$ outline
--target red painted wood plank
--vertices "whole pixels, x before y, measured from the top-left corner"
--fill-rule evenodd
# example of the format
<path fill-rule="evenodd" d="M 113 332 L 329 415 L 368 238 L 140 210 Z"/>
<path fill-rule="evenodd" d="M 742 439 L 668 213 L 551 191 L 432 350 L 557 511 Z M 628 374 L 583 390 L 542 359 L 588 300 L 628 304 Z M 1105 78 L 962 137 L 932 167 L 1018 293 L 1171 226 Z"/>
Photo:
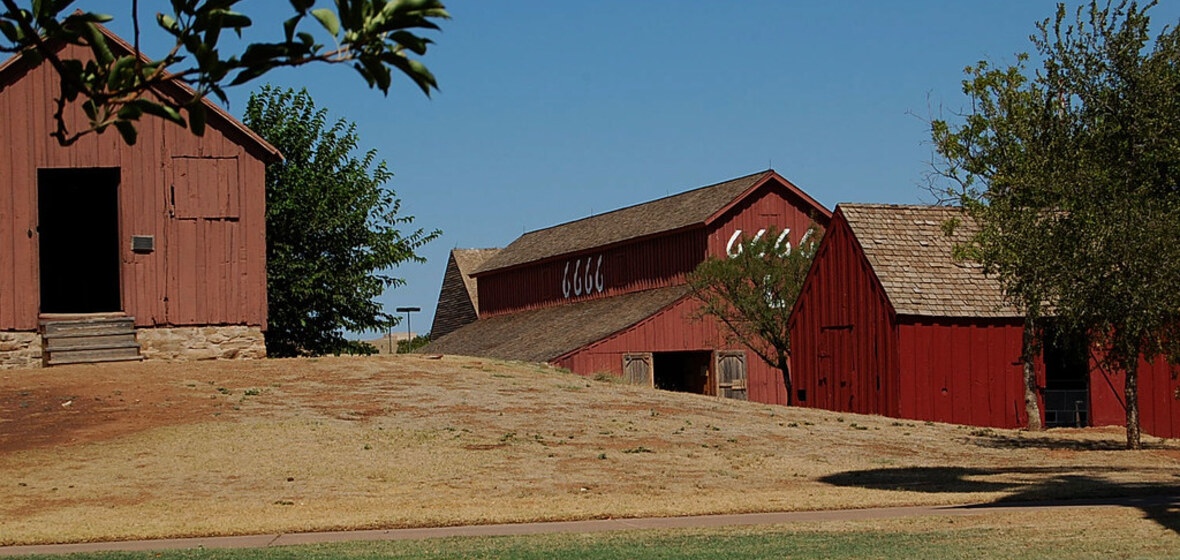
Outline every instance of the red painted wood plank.
<path fill-rule="evenodd" d="M 256 325 L 265 323 L 264 231 L 245 232 L 264 228 L 263 164 L 223 134 L 224 122 L 212 123 L 205 138 L 197 139 L 188 131 L 152 118 L 140 123 L 140 140 L 136 146 L 126 147 L 115 132 L 87 136 L 69 148 L 60 147 L 47 135 L 52 127 L 52 99 L 57 93 L 57 80 L 44 65 L 0 86 L 0 110 L 6 126 L 0 133 L 0 177 L 8 188 L 0 197 L 0 329 L 35 329 L 39 307 L 38 240 L 22 234 L 37 224 L 36 176 L 38 168 L 93 167 L 120 168 L 119 251 L 122 307 L 143 326 L 168 324 L 171 304 L 189 325 L 212 321 L 237 322 L 248 316 Z M 169 160 L 174 155 L 227 157 L 229 162 L 246 161 L 258 171 L 245 174 L 231 167 L 219 169 L 213 193 L 198 193 L 198 206 L 215 208 L 219 214 L 237 213 L 242 221 L 214 238 L 213 260 L 217 268 L 209 278 L 196 278 L 193 248 L 208 236 L 201 234 L 181 240 L 181 229 L 170 223 L 168 193 L 173 176 Z M 158 247 L 154 253 L 138 254 L 130 252 L 131 235 L 155 235 Z M 78 107 L 67 107 L 66 115 L 74 129 L 85 123 Z M 169 253 L 169 247 L 184 245 L 190 249 L 184 258 Z M 165 301 L 174 294 L 178 302 Z M 86 52 L 71 45 L 71 51 Z M 252 196 L 255 203 L 245 204 Z"/>

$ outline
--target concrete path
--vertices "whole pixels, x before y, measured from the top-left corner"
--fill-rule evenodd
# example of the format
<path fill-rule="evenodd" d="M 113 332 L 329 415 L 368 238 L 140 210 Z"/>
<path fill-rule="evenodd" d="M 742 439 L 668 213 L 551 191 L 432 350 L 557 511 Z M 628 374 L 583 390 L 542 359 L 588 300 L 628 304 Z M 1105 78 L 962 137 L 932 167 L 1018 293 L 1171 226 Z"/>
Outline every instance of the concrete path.
<path fill-rule="evenodd" d="M 1134 507 L 1139 508 L 1180 507 L 1180 496 L 1155 496 L 1143 498 L 1121 498 L 1089 499 L 1047 502 L 1003 503 L 951 506 L 921 506 L 839 510 L 622 519 L 486 525 L 406 529 L 343 531 L 147 540 L 91 543 L 14 546 L 0 547 L 0 556 L 108 551 L 139 551 L 204 548 L 247 548 L 356 541 L 372 541 L 462 537 L 523 535 L 550 533 L 576 533 L 648 529 L 700 528 L 753 525 L 769 525 L 808 522 L 863 520 L 908 517 L 977 515 L 1018 509 L 1027 512 L 1086 507 Z"/>

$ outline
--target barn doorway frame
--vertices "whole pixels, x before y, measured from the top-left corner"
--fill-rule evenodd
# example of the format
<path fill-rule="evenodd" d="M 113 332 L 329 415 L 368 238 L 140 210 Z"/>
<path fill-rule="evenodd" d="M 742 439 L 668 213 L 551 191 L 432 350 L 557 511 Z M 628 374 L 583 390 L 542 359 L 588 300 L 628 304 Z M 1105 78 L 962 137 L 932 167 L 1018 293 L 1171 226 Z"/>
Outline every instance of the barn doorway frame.
<path fill-rule="evenodd" d="M 76 314 L 122 312 L 121 297 L 119 196 L 120 168 L 44 168 L 37 171 L 39 305 L 41 314 Z"/>
<path fill-rule="evenodd" d="M 653 352 L 653 384 L 656 388 L 669 391 L 708 395 L 717 395 L 713 352 L 708 350 L 694 351 Z"/>
<path fill-rule="evenodd" d="M 1051 320 L 1044 330 L 1042 357 L 1045 370 L 1045 384 L 1043 392 L 1045 427 L 1084 427 L 1090 425 L 1090 377 L 1089 340 L 1085 333 L 1067 329 Z"/>

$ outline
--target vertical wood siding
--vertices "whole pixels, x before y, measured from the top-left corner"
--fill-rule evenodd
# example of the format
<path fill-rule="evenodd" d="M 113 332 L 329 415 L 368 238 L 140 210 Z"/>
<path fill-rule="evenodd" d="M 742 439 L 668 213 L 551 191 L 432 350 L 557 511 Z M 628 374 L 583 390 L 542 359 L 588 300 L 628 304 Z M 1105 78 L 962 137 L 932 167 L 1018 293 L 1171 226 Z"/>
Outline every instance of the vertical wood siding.
<path fill-rule="evenodd" d="M 1026 426 L 1020 356 L 1022 325 L 1021 319 L 953 318 L 896 316 L 848 224 L 838 211 L 822 243 L 791 320 L 792 346 L 792 368 L 796 387 L 807 391 L 808 400 L 798 404 L 831 410 L 878 414 L 913 419 L 1010 428 Z M 1039 383 L 1044 384 L 1044 365 L 1038 362 Z"/>
<path fill-rule="evenodd" d="M 1138 368 L 1138 381 L 1141 430 L 1156 437 L 1180 438 L 1180 380 L 1175 375 L 1177 370 L 1160 357 L 1150 363 L 1141 359 Z M 1091 363 L 1090 386 L 1090 425 L 1099 426 L 1114 425 L 1125 426 L 1125 372 L 1103 368 L 1094 359 Z"/>
<path fill-rule="evenodd" d="M 515 269 L 479 276 L 478 285 L 481 317 L 488 317 L 512 312 L 623 294 L 684 283 L 686 274 L 694 269 L 703 259 L 706 248 L 704 229 L 698 228 L 661 237 L 651 238 L 613 247 L 597 248 Z M 572 292 L 575 278 L 580 289 L 587 281 L 595 282 L 600 258 L 602 290 L 587 294 L 582 289 L 580 295 Z M 571 293 L 567 299 L 563 291 L 563 280 L 570 285 Z M 595 270 L 589 274 L 584 271 L 588 261 Z"/>
<path fill-rule="evenodd" d="M 1023 367 L 1020 358 L 1023 327 L 1021 319 L 993 319 L 973 318 L 965 319 L 904 317 L 899 319 L 900 370 L 901 374 L 900 416 L 904 418 L 1003 428 L 1019 428 L 1027 425 L 1023 394 Z M 1038 362 L 1038 385 L 1044 386 L 1044 370 Z"/>
<path fill-rule="evenodd" d="M 126 146 L 114 130 L 84 138 L 71 147 L 60 147 L 49 135 L 53 128 L 53 98 L 60 94 L 56 77 L 46 64 L 30 71 L 11 71 L 0 85 L 0 222 L 0 330 L 33 330 L 38 327 L 39 293 L 37 169 L 60 168 L 118 168 L 120 271 L 122 309 L 141 326 L 239 324 L 266 326 L 265 266 L 264 167 L 260 150 L 246 147 L 242 134 L 219 117 L 212 116 L 205 137 L 197 138 L 190 131 L 155 118 L 141 120 L 137 145 Z M 132 235 L 155 236 L 155 252 L 134 254 L 129 246 Z M 179 208 L 172 205 L 173 183 L 189 189 Z M 85 123 L 79 108 L 67 109 L 71 123 Z M 68 56 L 85 56 L 84 52 L 68 52 Z"/>
<path fill-rule="evenodd" d="M 768 365 L 746 348 L 726 342 L 719 324 L 711 318 L 697 319 L 700 304 L 691 298 L 684 298 L 632 327 L 553 361 L 555 365 L 566 368 L 583 375 L 591 376 L 597 373 L 608 373 L 618 376 L 623 376 L 624 355 L 651 352 L 733 350 L 745 352 L 748 378 L 748 400 L 770 404 L 786 404 L 786 394 L 781 373 Z"/>
<path fill-rule="evenodd" d="M 822 228 L 827 226 L 828 218 L 818 214 L 814 219 L 808 213 L 810 206 L 777 182 L 771 181 L 746 197 L 709 225 L 708 252 L 710 256 L 725 257 L 728 243 L 737 230 L 741 230 L 740 238 L 752 239 L 760 230 L 772 227 L 779 231 L 790 230 L 788 237 L 792 247 L 797 247 L 801 238 L 813 222 Z"/>
<path fill-rule="evenodd" d="M 797 405 L 840 411 L 898 416 L 900 381 L 896 323 L 886 297 L 846 222 L 836 213 L 821 245 L 790 322 L 792 348 L 791 365 L 794 389 L 804 391 L 806 400 L 796 400 Z"/>
<path fill-rule="evenodd" d="M 524 310 L 680 284 L 685 283 L 685 276 L 703 261 L 706 255 L 724 256 L 729 239 L 738 228 L 747 237 L 753 237 L 761 228 L 791 229 L 790 241 L 794 247 L 812 222 L 809 205 L 781 184 L 771 181 L 745 197 L 708 226 L 668 234 L 615 246 L 601 247 L 538 262 L 522 267 L 479 276 L 480 316 L 492 316 Z M 583 283 L 598 274 L 598 261 L 601 256 L 603 290 L 566 296 L 563 290 L 563 279 L 572 284 L 575 270 Z M 592 274 L 586 274 L 587 262 L 595 269 Z M 817 215 L 818 220 L 825 222 L 826 218 Z"/>

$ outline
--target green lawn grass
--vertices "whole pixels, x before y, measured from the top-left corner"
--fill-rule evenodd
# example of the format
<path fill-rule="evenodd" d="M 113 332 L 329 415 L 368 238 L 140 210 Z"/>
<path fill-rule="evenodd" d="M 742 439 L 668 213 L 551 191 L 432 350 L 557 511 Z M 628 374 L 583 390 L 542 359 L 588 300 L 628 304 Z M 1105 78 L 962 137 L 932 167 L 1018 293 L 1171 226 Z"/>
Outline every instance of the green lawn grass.
<path fill-rule="evenodd" d="M 863 531 L 803 531 L 781 527 L 696 530 L 644 531 L 504 537 L 432 539 L 417 541 L 364 542 L 255 549 L 192 550 L 153 552 L 76 554 L 67 557 L 72 560 L 296 560 L 441 559 L 446 558 L 543 560 L 556 559 L 630 560 L 661 559 L 753 559 L 776 558 L 805 559 L 849 558 L 890 560 L 924 558 L 946 560 L 976 558 L 1001 558 L 1008 560 L 1051 558 L 1092 559 L 1123 558 L 1151 559 L 1178 558 L 1180 551 L 1174 534 L 1161 539 L 1122 537 L 1115 531 L 1067 531 L 1048 534 L 1034 530 L 993 528 L 907 532 Z"/>

